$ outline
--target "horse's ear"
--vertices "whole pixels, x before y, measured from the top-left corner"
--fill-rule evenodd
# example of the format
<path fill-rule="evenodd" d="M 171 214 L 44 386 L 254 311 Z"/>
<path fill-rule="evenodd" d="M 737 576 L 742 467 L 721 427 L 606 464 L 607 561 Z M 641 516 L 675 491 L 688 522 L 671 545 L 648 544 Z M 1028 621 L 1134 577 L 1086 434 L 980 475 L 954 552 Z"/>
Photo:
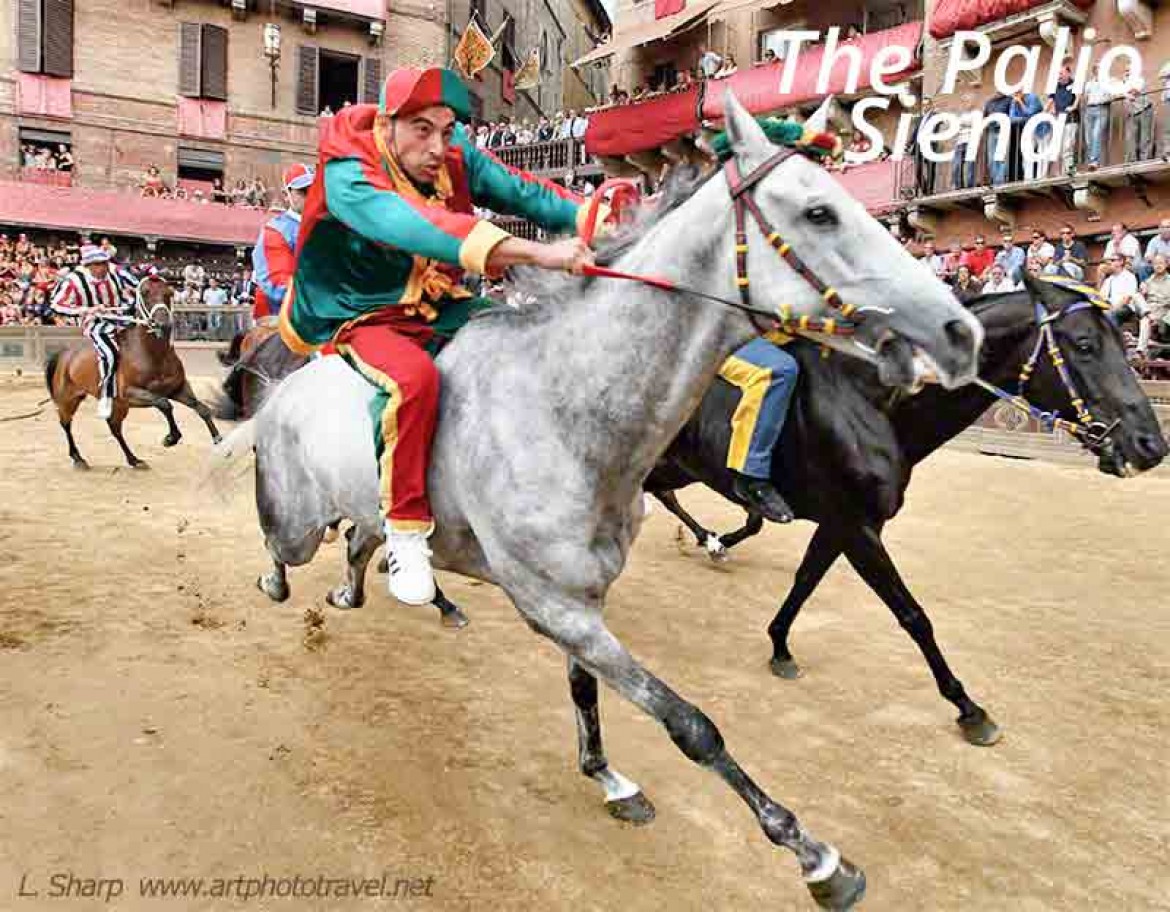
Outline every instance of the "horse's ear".
<path fill-rule="evenodd" d="M 738 100 L 731 88 L 726 88 L 724 95 L 725 126 L 733 155 L 741 159 L 765 159 L 773 150 L 762 128 Z"/>
<path fill-rule="evenodd" d="M 817 109 L 804 123 L 806 130 L 810 130 L 815 133 L 822 133 L 827 131 L 829 123 L 829 116 L 834 100 L 834 96 L 828 95 Z"/>
<path fill-rule="evenodd" d="M 1050 305 L 1049 309 L 1059 307 L 1072 292 L 1052 282 L 1046 281 L 1024 270 L 1022 281 L 1024 287 L 1032 297 Z"/>

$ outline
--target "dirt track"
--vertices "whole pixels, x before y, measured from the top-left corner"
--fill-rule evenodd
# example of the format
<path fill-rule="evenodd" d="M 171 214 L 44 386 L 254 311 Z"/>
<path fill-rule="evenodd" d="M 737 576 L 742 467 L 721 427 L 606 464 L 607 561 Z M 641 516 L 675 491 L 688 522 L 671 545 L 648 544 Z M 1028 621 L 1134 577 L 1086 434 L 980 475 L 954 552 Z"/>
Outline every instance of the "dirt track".
<path fill-rule="evenodd" d="M 252 585 L 265 563 L 248 487 L 223 506 L 192 486 L 208 441 L 193 414 L 178 415 L 188 437 L 176 451 L 161 450 L 162 418 L 136 412 L 127 437 L 153 470 L 126 470 L 89 403 L 77 418 L 78 443 L 95 470 L 73 473 L 53 414 L 0 425 L 0 909 L 367 909 L 405 904 L 380 900 L 139 900 L 139 877 L 434 877 L 430 896 L 405 905 L 449 909 L 812 909 L 791 857 L 768 846 L 744 807 L 713 776 L 690 766 L 655 725 L 607 692 L 601 699 L 607 750 L 613 766 L 640 783 L 660 812 L 650 828 L 627 828 L 605 815 L 596 786 L 576 773 L 574 726 L 561 657 L 520 623 L 498 591 L 448 577 L 446 587 L 473 619 L 460 634 L 441 629 L 432 611 L 393 605 L 373 577 L 368 605 L 346 615 L 327 608 L 323 648 L 306 649 L 304 616 L 339 574 L 341 550 L 328 546 L 313 567 L 293 573 L 291 602 L 274 607 Z M 912 644 L 850 570 L 836 568 L 796 626 L 795 651 L 807 674 L 795 684 L 770 677 L 764 631 L 812 528 L 774 529 L 742 546 L 726 570 L 676 545 L 674 520 L 654 513 L 610 602 L 610 623 L 642 660 L 714 717 L 738 760 L 775 796 L 867 870 L 871 910 L 1146 910 L 1170 908 L 1170 774 L 1166 759 L 1170 673 L 1170 473 L 1122 482 L 1083 470 L 946 452 L 923 468 L 888 539 L 958 675 L 1007 731 L 999 746 L 983 750 L 963 743 Z M 70 870 L 77 878 L 123 878 L 125 893 L 113 902 L 50 900 L 49 877 Z M 702 519 L 727 529 L 739 516 L 712 495 L 694 490 L 683 497 Z M 44 393 L 30 385 L 0 387 L 0 417 L 27 411 Z"/>

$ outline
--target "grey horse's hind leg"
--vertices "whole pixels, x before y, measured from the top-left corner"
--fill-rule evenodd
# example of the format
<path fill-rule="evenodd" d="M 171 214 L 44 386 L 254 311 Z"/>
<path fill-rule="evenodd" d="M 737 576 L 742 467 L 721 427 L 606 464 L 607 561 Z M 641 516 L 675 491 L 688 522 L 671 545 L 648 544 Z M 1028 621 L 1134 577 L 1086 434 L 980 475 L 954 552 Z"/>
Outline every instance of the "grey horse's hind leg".
<path fill-rule="evenodd" d="M 371 533 L 359 526 L 353 525 L 346 532 L 347 546 L 345 576 L 344 580 L 327 594 L 326 600 L 330 605 L 342 609 L 349 609 L 359 607 L 365 602 L 364 581 L 369 562 L 381 541 L 381 537 Z"/>
<path fill-rule="evenodd" d="M 599 712 L 597 680 L 571 655 L 568 659 L 568 674 L 571 694 L 576 710 L 579 750 L 579 767 L 582 774 L 597 781 L 604 789 L 607 810 L 617 819 L 637 824 L 651 823 L 655 815 L 654 806 L 637 785 L 610 768 L 603 751 Z"/>
<path fill-rule="evenodd" d="M 532 627 L 555 641 L 568 655 L 662 724 L 677 747 L 690 761 L 716 772 L 753 811 L 765 835 L 773 844 L 786 847 L 796 855 L 808 888 L 819 906 L 834 910 L 850 910 L 862 897 L 865 887 L 864 873 L 842 857 L 835 847 L 812 838 L 789 810 L 777 803 L 752 781 L 727 750 L 719 730 L 701 710 L 681 698 L 635 660 L 602 621 L 599 605 L 583 600 L 571 599 L 550 605 L 517 597 L 509 590 L 518 609 Z M 531 580 L 529 592 L 547 591 L 547 581 Z"/>
<path fill-rule="evenodd" d="M 220 443 L 221 436 L 214 422 L 212 410 L 199 400 L 194 394 L 189 382 L 185 382 L 183 387 L 178 393 L 173 394 L 170 398 L 194 410 L 204 422 L 214 443 Z"/>

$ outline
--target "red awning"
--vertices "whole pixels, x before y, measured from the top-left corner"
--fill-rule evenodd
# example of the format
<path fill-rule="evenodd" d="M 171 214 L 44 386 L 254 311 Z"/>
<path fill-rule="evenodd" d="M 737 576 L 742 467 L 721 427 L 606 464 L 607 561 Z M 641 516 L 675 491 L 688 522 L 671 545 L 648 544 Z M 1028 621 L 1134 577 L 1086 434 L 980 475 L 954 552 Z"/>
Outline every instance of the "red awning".
<path fill-rule="evenodd" d="M 590 155 L 618 156 L 655 149 L 681 136 L 693 133 L 698 129 L 698 93 L 696 87 L 684 91 L 671 93 L 631 104 L 619 106 L 591 113 L 585 139 L 586 150 Z"/>
<path fill-rule="evenodd" d="M 0 224 L 74 231 L 80 230 L 227 245 L 252 245 L 269 215 L 266 211 L 187 201 L 145 198 L 130 193 L 94 190 L 75 187 L 54 187 L 20 182 L 0 181 Z"/>
<path fill-rule="evenodd" d="M 842 172 L 835 171 L 830 173 L 872 214 L 879 214 L 894 208 L 899 204 L 897 189 L 897 163 L 891 160 L 884 160 L 849 166 Z"/>
<path fill-rule="evenodd" d="M 961 30 L 971 30 L 1032 9 L 1050 2 L 1052 0 L 938 0 L 931 15 L 929 28 L 931 36 L 937 40 L 948 38 Z M 1086 8 L 1093 6 L 1094 0 L 1073 0 L 1079 7 Z"/>
<path fill-rule="evenodd" d="M 848 62 L 840 56 L 831 72 L 826 93 L 816 91 L 824 50 L 823 44 L 800 51 L 791 93 L 780 93 L 780 85 L 783 63 L 742 69 L 726 79 L 709 82 L 703 108 L 703 118 L 710 120 L 721 119 L 723 114 L 724 90 L 730 87 L 739 100 L 752 114 L 763 114 L 821 98 L 828 94 L 839 94 L 844 90 L 849 70 Z M 922 22 L 910 22 L 896 27 L 863 35 L 851 42 L 862 50 L 862 75 L 858 91 L 869 91 L 869 67 L 874 57 L 887 47 L 898 46 L 906 48 L 914 55 L 922 36 Z M 913 64 L 903 72 L 883 77 L 887 85 L 920 69 L 920 61 L 912 55 Z"/>

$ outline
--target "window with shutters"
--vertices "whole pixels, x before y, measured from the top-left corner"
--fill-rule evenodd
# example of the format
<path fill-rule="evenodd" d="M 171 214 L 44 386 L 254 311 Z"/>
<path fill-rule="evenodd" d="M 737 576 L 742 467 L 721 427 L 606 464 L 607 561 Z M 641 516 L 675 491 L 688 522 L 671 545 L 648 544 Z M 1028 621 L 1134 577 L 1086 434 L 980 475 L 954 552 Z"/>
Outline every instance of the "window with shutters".
<path fill-rule="evenodd" d="M 222 101 L 227 101 L 228 37 L 227 29 L 210 24 L 182 22 L 179 26 L 179 94 L 186 97 L 201 98 Z"/>
<path fill-rule="evenodd" d="M 58 77 L 69 78 L 73 77 L 74 13 L 74 0 L 16 0 L 18 54 L 17 66 L 20 71 Z"/>
<path fill-rule="evenodd" d="M 177 175 L 180 180 L 196 182 L 212 182 L 223 177 L 225 161 L 223 152 L 180 145 L 177 151 Z"/>
<path fill-rule="evenodd" d="M 325 113 L 336 113 L 348 105 L 356 103 L 378 103 L 383 75 L 382 59 L 378 57 L 362 57 L 309 45 L 301 45 L 298 50 L 296 111 L 301 114 L 315 116 Z"/>

